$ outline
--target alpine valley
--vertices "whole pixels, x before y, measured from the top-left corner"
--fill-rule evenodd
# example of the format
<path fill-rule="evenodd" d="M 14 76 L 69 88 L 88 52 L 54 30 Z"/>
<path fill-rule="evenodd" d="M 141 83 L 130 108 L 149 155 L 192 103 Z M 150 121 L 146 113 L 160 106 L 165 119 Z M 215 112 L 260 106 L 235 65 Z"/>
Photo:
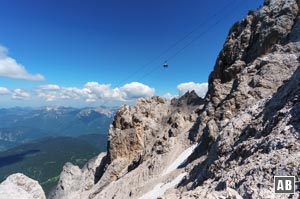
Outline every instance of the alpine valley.
<path fill-rule="evenodd" d="M 18 172 L 23 173 L 32 178 L 39 181 L 46 194 L 57 184 L 62 166 L 67 162 L 71 162 L 76 165 L 82 166 L 91 158 L 101 152 L 106 151 L 107 130 L 113 119 L 116 110 L 104 107 L 90 108 L 51 107 L 31 108 L 18 108 L 0 109 L 0 180 L 4 181 L 8 175 Z"/>

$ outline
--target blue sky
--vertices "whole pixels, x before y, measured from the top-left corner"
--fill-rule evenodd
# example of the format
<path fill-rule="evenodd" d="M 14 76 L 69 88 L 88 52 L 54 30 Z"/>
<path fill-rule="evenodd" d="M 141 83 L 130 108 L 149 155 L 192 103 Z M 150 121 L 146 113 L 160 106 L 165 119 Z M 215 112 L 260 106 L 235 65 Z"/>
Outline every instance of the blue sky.
<path fill-rule="evenodd" d="M 132 103 L 137 97 L 156 95 L 175 96 L 194 88 L 200 93 L 205 91 L 206 84 L 209 74 L 212 70 L 218 54 L 221 49 L 232 24 L 244 18 L 250 9 L 255 9 L 262 4 L 262 0 L 212 0 L 208 1 L 192 0 L 91 0 L 28 0 L 24 1 L 14 0 L 3 0 L 0 6 L 0 22 L 2 26 L 0 33 L 0 107 L 57 105 L 76 106 L 116 105 L 124 103 Z M 190 35 L 176 46 L 149 64 L 148 63 L 192 30 Z M 163 68 L 162 63 L 171 57 L 168 68 Z M 176 53 L 186 46 L 185 50 Z"/>

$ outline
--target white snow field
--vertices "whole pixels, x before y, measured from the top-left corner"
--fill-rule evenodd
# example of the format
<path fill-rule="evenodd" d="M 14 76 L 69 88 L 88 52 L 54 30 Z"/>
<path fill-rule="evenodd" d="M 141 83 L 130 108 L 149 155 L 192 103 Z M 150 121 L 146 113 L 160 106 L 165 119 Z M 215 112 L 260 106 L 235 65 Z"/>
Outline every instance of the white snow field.
<path fill-rule="evenodd" d="M 163 183 L 159 183 L 150 191 L 139 198 L 140 199 L 155 199 L 160 196 L 161 196 L 169 189 L 177 185 L 183 178 L 188 173 L 181 173 L 174 179 L 170 182 L 165 184 Z M 168 174 L 177 169 L 178 167 L 186 162 L 188 157 L 192 154 L 197 146 L 201 144 L 199 143 L 197 143 L 188 148 L 180 154 L 168 168 L 163 172 L 163 176 Z"/>
<path fill-rule="evenodd" d="M 178 167 L 186 162 L 188 157 L 190 156 L 198 145 L 200 145 L 200 142 L 199 144 L 195 144 L 188 148 L 179 155 L 170 166 L 166 169 L 165 170 L 162 175 L 166 175 L 177 169 Z"/>
<path fill-rule="evenodd" d="M 187 173 L 182 173 L 175 178 L 175 179 L 170 182 L 165 184 L 161 183 L 157 184 L 153 189 L 139 198 L 140 199 L 154 199 L 158 198 L 158 197 L 163 195 L 167 190 L 177 185 L 183 178 Z"/>

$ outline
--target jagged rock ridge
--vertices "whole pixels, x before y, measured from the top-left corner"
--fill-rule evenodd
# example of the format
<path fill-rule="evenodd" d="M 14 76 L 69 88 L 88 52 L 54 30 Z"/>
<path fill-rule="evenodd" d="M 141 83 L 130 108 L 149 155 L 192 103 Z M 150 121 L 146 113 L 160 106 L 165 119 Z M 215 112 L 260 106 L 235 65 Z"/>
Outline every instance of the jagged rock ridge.
<path fill-rule="evenodd" d="M 299 77 L 300 33 L 299 0 L 265 1 L 263 6 L 258 11 L 250 11 L 247 17 L 233 26 L 218 58 L 214 69 L 209 78 L 209 89 L 205 99 L 198 99 L 193 93 L 189 93 L 177 101 L 173 101 L 169 104 L 158 98 L 140 100 L 135 107 L 125 106 L 121 107 L 110 130 L 108 154 L 98 169 L 96 176 L 97 182 L 88 194 L 89 198 L 131 198 L 158 197 L 153 193 L 161 191 L 159 196 L 163 198 L 216 198 L 220 197 L 245 198 L 275 198 L 273 191 L 273 175 L 299 175 L 299 126 L 297 114 L 299 110 Z M 165 174 L 166 169 L 172 162 L 176 161 L 176 156 L 194 143 L 199 143 L 192 154 L 177 169 Z M 178 176 L 182 177 L 179 184 L 162 191 L 162 187 L 166 186 Z M 67 195 L 67 191 L 57 190 Z M 298 197 L 297 193 L 294 198 Z"/>
<path fill-rule="evenodd" d="M 70 188 L 66 190 L 66 186 L 60 187 L 71 180 L 62 177 L 55 193 L 50 197 L 55 198 L 72 198 L 76 195 L 82 198 L 88 197 L 91 198 L 116 198 L 137 197 L 149 190 L 149 186 L 155 185 L 157 178 L 161 173 L 163 168 L 171 163 L 176 157 L 181 152 L 191 144 L 188 138 L 188 131 L 196 121 L 198 108 L 204 103 L 203 99 L 198 97 L 195 92 L 190 92 L 185 94 L 182 98 L 168 102 L 159 97 L 153 97 L 150 99 L 139 99 L 136 106 L 132 107 L 125 105 L 120 108 L 117 113 L 114 121 L 109 130 L 108 147 L 108 153 L 102 156 L 101 162 L 95 170 L 94 179 L 96 184 L 88 191 L 78 191 L 78 188 Z M 68 164 L 68 170 L 64 167 L 63 177 L 67 173 L 71 173 L 75 169 Z M 158 177 L 164 180 L 173 179 L 168 174 Z M 113 191 L 114 187 L 119 190 L 117 192 Z M 73 181 L 76 178 L 74 173 Z M 77 193 L 71 195 L 70 193 Z"/>
<path fill-rule="evenodd" d="M 256 11 L 250 11 L 245 19 L 232 27 L 212 73 L 209 78 L 209 89 L 205 99 L 198 98 L 193 91 L 179 99 L 168 102 L 158 97 L 147 99 L 140 99 L 135 107 L 122 106 L 116 114 L 114 122 L 110 127 L 107 154 L 101 154 L 82 169 L 67 163 L 61 175 L 60 182 L 49 198 L 90 198 L 107 199 L 142 198 L 188 199 L 205 198 L 286 198 L 286 195 L 274 195 L 273 190 L 273 175 L 291 175 L 300 176 L 300 168 L 298 163 L 300 159 L 300 99 L 300 0 L 265 0 L 264 5 Z M 299 198 L 299 191 L 290 198 Z"/>

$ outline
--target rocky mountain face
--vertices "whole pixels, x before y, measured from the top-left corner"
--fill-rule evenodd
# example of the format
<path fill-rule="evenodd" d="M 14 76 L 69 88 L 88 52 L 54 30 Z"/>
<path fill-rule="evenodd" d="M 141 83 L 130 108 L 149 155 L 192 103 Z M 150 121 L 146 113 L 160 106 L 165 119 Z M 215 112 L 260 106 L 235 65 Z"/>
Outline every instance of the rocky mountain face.
<path fill-rule="evenodd" d="M 174 159 L 191 144 L 188 138 L 188 131 L 191 129 L 197 118 L 197 111 L 205 101 L 197 96 L 195 92 L 187 93 L 187 94 L 178 100 L 174 99 L 171 103 L 166 101 L 159 97 L 154 97 L 150 99 L 139 99 L 136 106 L 132 107 L 125 105 L 118 110 L 113 123 L 109 128 L 108 149 L 107 154 L 102 154 L 95 160 L 91 160 L 99 163 L 90 163 L 92 172 L 86 172 L 86 167 L 82 170 L 69 164 L 65 166 L 61 176 L 62 176 L 56 189 L 49 198 L 124 198 L 131 197 L 135 198 L 145 192 L 159 180 L 172 179 L 169 175 L 171 171 L 162 175 L 162 169 L 173 162 Z M 77 187 L 86 181 L 82 179 L 93 179 L 94 183 L 89 186 Z M 71 186 L 65 185 L 73 181 Z M 180 172 L 175 171 L 175 175 Z M 62 177 L 67 175 L 69 177 Z"/>
<path fill-rule="evenodd" d="M 109 130 L 108 151 L 93 159 L 82 169 L 68 163 L 64 166 L 59 183 L 48 198 L 56 199 L 60 198 L 117 199 L 131 198 L 136 199 L 160 199 L 233 198 L 287 198 L 287 195 L 275 195 L 273 189 L 273 176 L 278 175 L 287 175 L 300 176 L 300 31 L 300 0 L 265 0 L 264 5 L 256 11 L 251 11 L 243 21 L 234 24 L 220 53 L 213 71 L 209 78 L 209 89 L 205 99 L 200 98 L 192 91 L 179 98 L 168 102 L 159 97 L 148 99 L 139 99 L 135 107 L 125 106 L 120 107 Z M 300 198 L 299 187 L 297 193 L 288 197 Z"/>
<path fill-rule="evenodd" d="M 38 182 L 31 179 L 22 174 L 18 173 L 10 176 L 3 182 L 0 185 L 0 198 L 3 199 L 21 199 L 19 198 L 26 199 L 46 199 L 44 192 L 40 185 L 39 186 Z"/>

